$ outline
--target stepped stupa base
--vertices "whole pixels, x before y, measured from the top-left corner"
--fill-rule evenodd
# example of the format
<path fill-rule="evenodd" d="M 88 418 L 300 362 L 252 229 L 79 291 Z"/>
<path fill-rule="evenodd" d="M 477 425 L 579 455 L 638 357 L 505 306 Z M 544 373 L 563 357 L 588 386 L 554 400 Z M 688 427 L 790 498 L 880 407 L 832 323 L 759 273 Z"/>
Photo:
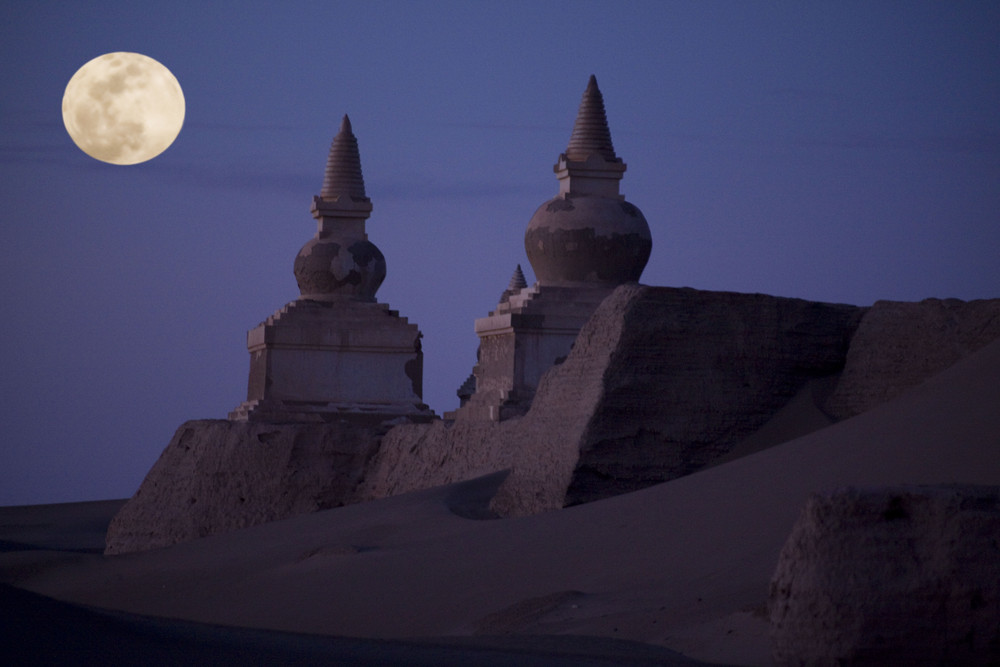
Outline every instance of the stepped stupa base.
<path fill-rule="evenodd" d="M 247 400 L 228 414 L 229 420 L 318 423 L 347 419 L 375 422 L 404 418 L 413 421 L 429 421 L 436 416 L 421 400 L 422 358 L 419 329 L 384 304 L 344 299 L 330 302 L 300 299 L 288 304 L 247 334 L 251 361 Z"/>
<path fill-rule="evenodd" d="M 488 316 L 475 320 L 475 330 L 480 339 L 479 358 L 473 372 L 476 379 L 476 392 L 458 410 L 447 414 L 446 418 L 462 421 L 500 421 L 527 413 L 542 375 L 555 364 L 560 363 L 569 353 L 580 330 L 603 300 L 611 294 L 614 288 L 600 285 L 536 285 L 506 292 L 500 304 Z"/>
<path fill-rule="evenodd" d="M 374 424 L 389 421 L 402 420 L 415 423 L 427 423 L 437 418 L 432 410 L 424 404 L 348 403 L 317 402 L 312 401 L 255 400 L 243 402 L 227 415 L 230 421 L 241 421 L 283 423 L 329 423 L 339 421 L 349 421 L 355 423 Z"/>

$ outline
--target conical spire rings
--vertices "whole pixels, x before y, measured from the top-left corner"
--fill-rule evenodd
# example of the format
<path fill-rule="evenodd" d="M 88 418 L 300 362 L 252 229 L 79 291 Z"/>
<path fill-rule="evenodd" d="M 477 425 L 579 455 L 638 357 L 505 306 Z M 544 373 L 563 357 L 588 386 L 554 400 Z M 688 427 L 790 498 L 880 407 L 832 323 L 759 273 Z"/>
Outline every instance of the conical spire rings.
<path fill-rule="evenodd" d="M 507 288 L 510 291 L 516 291 L 527 287 L 527 283 L 520 265 L 518 263 Z"/>
<path fill-rule="evenodd" d="M 324 176 L 320 197 L 329 200 L 345 195 L 356 201 L 367 199 L 365 189 L 357 140 L 353 133 L 349 118 L 345 113 L 338 132 L 332 142 Z"/>
<path fill-rule="evenodd" d="M 596 81 L 596 77 L 592 74 L 582 98 L 577 117 L 565 155 L 569 161 L 586 161 L 589 156 L 596 153 L 600 155 L 608 162 L 620 161 L 615 154 L 605 110 L 603 98 Z"/>

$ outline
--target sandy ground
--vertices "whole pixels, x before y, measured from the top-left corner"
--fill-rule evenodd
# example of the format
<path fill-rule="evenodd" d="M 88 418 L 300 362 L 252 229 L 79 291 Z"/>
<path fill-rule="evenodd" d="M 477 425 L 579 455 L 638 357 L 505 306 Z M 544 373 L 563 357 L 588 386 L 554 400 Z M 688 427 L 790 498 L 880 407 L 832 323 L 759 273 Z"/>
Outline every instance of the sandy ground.
<path fill-rule="evenodd" d="M 0 510 L 0 580 L 18 587 L 1 589 L 0 655 L 28 661 L 32 656 L 101 655 L 120 644 L 149 664 L 171 664 L 180 649 L 187 664 L 252 654 L 273 663 L 298 664 L 322 655 L 361 664 L 683 664 L 681 654 L 704 662 L 745 665 L 770 664 L 764 602 L 778 553 L 809 493 L 838 486 L 961 482 L 1000 485 L 1000 340 L 897 399 L 859 416 L 682 479 L 599 502 L 521 519 L 478 521 L 461 517 L 487 500 L 503 475 L 290 519 L 151 552 L 107 558 L 92 551 L 116 506 L 115 502 Z M 67 602 L 123 612 L 110 614 L 32 595 L 27 590 Z"/>

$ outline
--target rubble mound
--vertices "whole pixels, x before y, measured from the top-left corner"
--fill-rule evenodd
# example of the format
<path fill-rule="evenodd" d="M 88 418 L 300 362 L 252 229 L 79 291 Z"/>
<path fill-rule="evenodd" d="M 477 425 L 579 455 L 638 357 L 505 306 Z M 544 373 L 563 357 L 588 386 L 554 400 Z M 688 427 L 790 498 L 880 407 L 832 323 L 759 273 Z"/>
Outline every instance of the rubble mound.
<path fill-rule="evenodd" d="M 136 492 L 111 522 L 106 539 L 106 555 L 147 550 L 354 502 L 354 492 L 368 462 L 378 448 L 380 427 L 348 422 L 279 424 L 262 422 L 217 420 L 192 420 L 181 425 Z"/>
<path fill-rule="evenodd" d="M 878 301 L 867 310 L 852 340 L 841 379 L 825 407 L 829 414 L 837 419 L 852 417 L 895 397 L 907 389 L 944 370 L 962 358 L 1000 337 L 1000 299 L 964 301 L 956 299 L 926 299 L 918 302 Z"/>
<path fill-rule="evenodd" d="M 623 284 L 605 299 L 579 334 L 569 357 L 544 374 L 527 415 L 500 422 L 458 420 L 453 424 L 412 425 L 389 432 L 365 482 L 364 498 L 377 498 L 510 468 L 511 472 L 493 501 L 494 510 L 504 516 L 524 515 L 608 497 L 682 476 L 714 463 L 763 426 L 813 380 L 834 377 L 844 367 L 849 341 L 865 309 L 859 307 L 760 295 Z"/>
<path fill-rule="evenodd" d="M 891 664 L 936 665 L 1000 665 L 1000 486 L 947 485 L 841 489 L 811 497 L 783 548 L 771 583 L 769 605 L 773 658 L 780 665 L 880 665 Z"/>

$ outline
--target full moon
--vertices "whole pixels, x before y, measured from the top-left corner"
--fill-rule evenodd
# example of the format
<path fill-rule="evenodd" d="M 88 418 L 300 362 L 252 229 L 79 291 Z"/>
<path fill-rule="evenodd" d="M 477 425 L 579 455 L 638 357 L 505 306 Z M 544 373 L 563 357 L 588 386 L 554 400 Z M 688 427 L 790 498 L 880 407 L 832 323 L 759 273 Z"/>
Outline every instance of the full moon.
<path fill-rule="evenodd" d="M 63 120 L 68 133 L 79 148 L 93 158 L 118 165 L 131 165 L 147 161 L 157 156 L 171 145 L 181 130 L 185 114 L 185 102 L 181 86 L 171 72 L 159 62 L 142 54 L 127 52 L 115 52 L 100 56 L 86 63 L 75 73 L 66 86 L 62 104 Z"/>

